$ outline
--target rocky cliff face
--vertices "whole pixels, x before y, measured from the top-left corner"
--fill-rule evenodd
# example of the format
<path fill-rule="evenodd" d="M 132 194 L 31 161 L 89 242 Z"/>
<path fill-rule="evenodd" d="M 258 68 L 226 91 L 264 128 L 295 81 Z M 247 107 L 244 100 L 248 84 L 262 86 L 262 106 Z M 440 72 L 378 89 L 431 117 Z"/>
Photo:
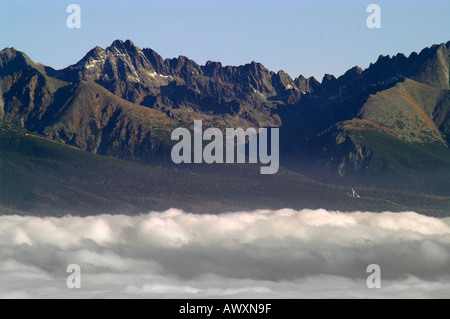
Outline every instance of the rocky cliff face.
<path fill-rule="evenodd" d="M 62 70 L 55 70 L 32 61 L 23 53 L 10 48 L 0 52 L 0 120 L 18 124 L 30 130 L 91 152 L 137 161 L 150 161 L 157 157 L 167 157 L 171 129 L 180 126 L 191 126 L 194 119 L 203 119 L 205 127 L 281 127 L 281 159 L 289 163 L 308 163 L 329 174 L 342 178 L 359 172 L 378 171 L 394 160 L 385 154 L 378 161 L 379 143 L 376 139 L 360 138 L 366 132 L 375 132 L 406 145 L 423 147 L 423 156 L 427 159 L 427 144 L 448 150 L 450 139 L 450 83 L 449 79 L 450 59 L 450 43 L 435 45 L 409 57 L 399 54 L 392 57 L 382 56 L 365 70 L 355 66 L 339 78 L 326 74 L 320 84 L 316 79 L 299 76 L 293 79 L 284 71 L 272 72 L 256 61 L 240 66 L 224 66 L 219 62 L 208 61 L 205 65 L 200 65 L 186 57 L 164 59 L 151 49 L 140 49 L 130 41 L 115 40 L 107 49 L 96 47 L 77 63 Z M 300 171 L 302 165 L 291 165 Z"/>
<path fill-rule="evenodd" d="M 56 73 L 56 77 L 67 82 L 76 83 L 83 80 L 96 82 L 117 96 L 134 103 L 161 110 L 171 117 L 184 122 L 191 122 L 191 112 L 199 114 L 208 126 L 218 122 L 220 127 L 230 122 L 244 127 L 257 126 L 277 126 L 281 124 L 271 110 L 281 103 L 296 103 L 300 98 L 302 93 L 290 76 L 283 72 L 274 73 L 268 70 L 262 65 L 255 62 L 239 67 L 223 66 L 218 62 L 210 61 L 201 66 L 184 56 L 164 60 L 152 49 L 139 49 L 129 40 L 125 42 L 117 40 L 108 49 L 94 48 L 78 63 Z"/>
<path fill-rule="evenodd" d="M 69 83 L 47 75 L 47 71 L 44 66 L 34 63 L 24 54 L 13 49 L 7 49 L 1 52 L 0 66 L 2 99 L 1 117 L 3 121 L 20 125 L 31 131 L 38 132 L 58 141 L 95 153 L 127 159 L 149 162 L 153 161 L 155 156 L 167 156 L 162 150 L 168 147 L 170 131 L 182 124 L 171 119 L 161 112 L 128 102 L 109 92 L 104 88 L 93 81 L 88 81 L 81 80 L 75 83 Z M 54 70 L 48 69 L 49 73 L 54 74 Z M 102 52 L 96 48 L 95 52 Z"/>

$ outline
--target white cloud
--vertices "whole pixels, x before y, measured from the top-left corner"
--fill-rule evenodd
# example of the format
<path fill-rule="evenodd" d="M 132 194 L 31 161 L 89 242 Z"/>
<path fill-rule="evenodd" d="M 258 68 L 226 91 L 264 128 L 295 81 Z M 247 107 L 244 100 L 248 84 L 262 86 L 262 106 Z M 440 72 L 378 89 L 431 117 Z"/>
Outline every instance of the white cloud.
<path fill-rule="evenodd" d="M 275 211 L 264 210 L 216 215 L 196 215 L 172 209 L 165 212 L 134 216 L 111 216 L 49 218 L 0 216 L 0 297 L 26 298 L 39 297 L 101 297 L 197 298 L 212 297 L 240 298 L 353 297 L 450 297 L 450 219 L 438 219 L 411 213 L 341 213 L 322 210 L 306 210 L 298 211 L 287 209 Z M 82 271 L 82 290 L 69 290 L 66 286 L 66 267 L 70 264 L 79 264 Z M 382 267 L 382 289 L 370 290 L 366 287 L 367 265 L 376 263 Z"/>

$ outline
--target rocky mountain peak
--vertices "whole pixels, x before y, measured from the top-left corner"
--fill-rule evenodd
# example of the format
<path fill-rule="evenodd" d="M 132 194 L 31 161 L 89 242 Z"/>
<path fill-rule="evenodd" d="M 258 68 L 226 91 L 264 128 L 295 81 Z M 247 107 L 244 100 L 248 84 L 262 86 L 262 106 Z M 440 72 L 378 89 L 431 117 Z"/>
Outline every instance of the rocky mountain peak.
<path fill-rule="evenodd" d="M 371 83 L 385 82 L 390 80 L 394 80 L 400 77 L 408 77 L 436 88 L 446 89 L 450 88 L 449 83 L 450 51 L 447 44 L 442 44 L 438 45 L 434 45 L 428 48 L 423 49 L 420 53 L 412 52 L 407 58 L 404 54 L 400 53 L 392 57 L 381 55 L 375 63 L 371 64 L 368 69 L 362 73 Z"/>
<path fill-rule="evenodd" d="M 131 40 L 127 40 L 124 42 L 121 40 L 115 40 L 107 49 L 107 51 L 109 51 L 113 53 L 120 53 L 131 56 L 142 54 L 142 53 L 141 49 L 134 44 Z"/>
<path fill-rule="evenodd" d="M 222 64 L 219 62 L 217 62 L 209 60 L 202 69 L 205 74 L 209 76 L 216 76 L 220 69 L 222 69 Z"/>
<path fill-rule="evenodd" d="M 332 82 L 336 80 L 336 77 L 333 75 L 329 74 L 325 74 L 322 80 L 322 84 L 329 83 L 327 82 Z"/>
<path fill-rule="evenodd" d="M 13 48 L 6 48 L 0 52 L 0 71 L 3 74 L 10 72 L 17 71 L 25 68 L 33 64 L 34 64 L 28 56 L 24 53 L 15 49 Z"/>
<path fill-rule="evenodd" d="M 279 90 L 285 91 L 287 90 L 298 89 L 295 83 L 289 75 L 285 72 L 281 70 L 274 76 L 274 81 L 275 87 Z"/>
<path fill-rule="evenodd" d="M 304 93 L 311 93 L 320 86 L 320 83 L 313 77 L 306 78 L 302 75 L 299 75 L 294 81 L 294 82 L 299 90 Z"/>
<path fill-rule="evenodd" d="M 141 51 L 143 52 L 147 59 L 151 64 L 156 72 L 166 74 L 168 73 L 168 69 L 166 61 L 164 61 L 162 57 L 155 51 L 149 48 L 145 48 Z"/>
<path fill-rule="evenodd" d="M 440 89 L 450 89 L 450 83 L 449 79 L 450 71 L 450 51 L 446 44 L 442 44 L 438 45 L 434 45 L 429 48 L 425 48 L 417 55 L 411 55 L 408 59 L 408 68 L 405 75 L 410 77 L 418 81 Z"/>
<path fill-rule="evenodd" d="M 1 61 L 5 61 L 7 62 L 12 60 L 19 54 L 25 55 L 21 52 L 16 50 L 14 47 L 10 47 L 12 48 L 6 48 L 0 51 L 0 57 Z"/>
<path fill-rule="evenodd" d="M 180 55 L 178 58 L 174 58 L 170 60 L 169 64 L 175 74 L 194 75 L 198 75 L 202 73 L 200 66 L 195 62 L 196 61 L 191 60 L 185 56 Z"/>
<path fill-rule="evenodd" d="M 108 48 L 107 46 L 107 50 L 112 51 L 117 50 L 115 51 L 123 52 L 127 52 L 127 47 L 130 48 L 130 46 L 129 44 L 126 48 L 125 45 L 125 43 L 121 40 L 116 40 L 112 42 L 112 43 Z"/>
<path fill-rule="evenodd" d="M 362 70 L 359 66 L 355 66 L 347 71 L 347 72 L 338 78 L 339 84 L 343 87 L 349 86 L 350 85 L 355 81 L 360 78 L 363 72 L 363 68 Z"/>
<path fill-rule="evenodd" d="M 29 71 L 33 74 L 39 74 L 39 76 L 45 77 L 49 72 L 54 76 L 55 70 L 42 64 L 35 62 L 29 58 L 29 56 L 23 52 L 19 51 L 14 48 L 6 48 L 0 52 L 0 77 L 11 75 L 17 72 Z"/>

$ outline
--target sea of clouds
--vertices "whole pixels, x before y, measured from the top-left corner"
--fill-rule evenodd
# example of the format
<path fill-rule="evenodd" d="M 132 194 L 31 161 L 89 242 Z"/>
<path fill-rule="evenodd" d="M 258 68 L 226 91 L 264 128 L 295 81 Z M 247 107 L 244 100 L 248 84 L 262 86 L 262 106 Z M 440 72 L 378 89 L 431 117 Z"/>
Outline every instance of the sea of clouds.
<path fill-rule="evenodd" d="M 265 210 L 209 215 L 187 214 L 175 208 L 162 213 L 154 212 L 140 216 L 107 215 L 88 217 L 40 218 L 36 217 L 0 216 L 0 298 L 110 298 L 114 297 L 135 298 L 358 298 L 410 298 L 425 297 L 450 298 L 450 219 L 437 219 L 410 212 L 400 213 L 343 213 L 320 210 Z M 382 289 L 368 289 L 366 282 L 369 275 L 366 271 L 369 264 L 378 264 L 381 268 Z M 67 289 L 67 265 L 76 264 L 81 268 L 81 289 Z"/>

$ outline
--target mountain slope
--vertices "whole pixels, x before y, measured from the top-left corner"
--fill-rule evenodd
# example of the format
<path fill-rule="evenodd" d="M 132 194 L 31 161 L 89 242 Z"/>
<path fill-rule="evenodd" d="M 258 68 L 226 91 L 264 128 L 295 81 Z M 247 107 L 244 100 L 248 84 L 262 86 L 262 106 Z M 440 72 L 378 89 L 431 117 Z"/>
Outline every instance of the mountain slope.
<path fill-rule="evenodd" d="M 279 121 L 269 110 L 279 102 L 269 100 L 269 98 L 298 100 L 301 93 L 291 78 L 283 72 L 276 74 L 258 63 L 253 62 L 245 66 L 235 67 L 228 66 L 224 67 L 219 63 L 210 61 L 203 67 L 184 56 L 163 60 L 157 53 L 150 49 L 141 50 L 129 40 L 125 42 L 118 40 L 106 49 L 96 48 L 92 50 L 78 63 L 56 73 L 56 77 L 75 84 L 81 80 L 97 82 L 114 94 L 134 103 L 162 110 L 171 116 L 185 123 L 191 122 L 192 111 L 201 116 L 207 126 L 219 121 L 222 126 L 239 125 L 245 127 L 255 126 L 279 125 Z"/>
<path fill-rule="evenodd" d="M 280 115 L 288 139 L 298 133 L 302 134 L 295 143 L 284 141 L 286 165 L 319 180 L 337 183 L 383 187 L 391 187 L 442 194 L 450 194 L 449 179 L 450 152 L 448 148 L 449 142 L 450 101 L 449 78 L 450 42 L 425 49 L 419 54 L 413 53 L 408 58 L 401 54 L 392 57 L 381 57 L 366 70 L 352 69 L 340 78 L 326 77 L 321 86 L 302 103 L 291 106 Z M 375 135 L 383 138 L 364 139 L 354 137 L 361 135 Z M 399 147 L 389 152 L 385 152 L 386 144 Z M 428 178 L 413 178 L 428 174 Z M 404 154 L 410 154 L 410 158 L 406 160 Z"/>
<path fill-rule="evenodd" d="M 27 129 L 43 134 L 55 140 L 95 153 L 126 159 L 153 162 L 155 158 L 167 156 L 170 140 L 170 132 L 176 127 L 181 126 L 179 122 L 168 117 L 160 111 L 134 104 L 122 99 L 111 93 L 96 83 L 82 81 L 72 84 L 48 76 L 44 67 L 30 61 L 26 55 L 12 49 L 6 49 L 0 55 L 5 62 L 0 65 L 0 87 L 3 93 L 1 100 L 2 120 L 20 125 Z M 48 70 L 50 74 L 55 71 Z"/>
<path fill-rule="evenodd" d="M 70 99 L 62 105 L 56 114 L 54 121 L 43 130 L 44 134 L 51 138 L 90 152 L 124 159 L 142 161 L 152 161 L 158 156 L 166 156 L 170 145 L 170 135 L 172 130 L 180 126 L 180 123 L 167 117 L 164 113 L 128 102 L 117 97 L 95 83 L 85 82 L 81 82 L 71 87 Z"/>
<path fill-rule="evenodd" d="M 205 212 L 212 213 L 253 209 L 269 208 L 273 209 L 289 207 L 298 209 L 307 208 L 323 208 L 347 211 L 363 210 L 380 211 L 386 210 L 397 211 L 414 210 L 423 213 L 438 216 L 447 216 L 450 208 L 450 198 L 372 189 L 360 189 L 361 200 L 352 198 L 350 188 L 323 185 L 286 170 L 272 176 L 260 175 L 257 168 L 239 165 L 212 167 L 196 167 L 176 169 L 142 165 L 92 154 L 49 140 L 42 136 L 28 132 L 17 126 L 0 122 L 0 214 L 22 214 L 62 216 L 66 214 L 83 215 L 94 215 L 104 213 L 135 214 L 175 207 L 198 213 Z"/>

